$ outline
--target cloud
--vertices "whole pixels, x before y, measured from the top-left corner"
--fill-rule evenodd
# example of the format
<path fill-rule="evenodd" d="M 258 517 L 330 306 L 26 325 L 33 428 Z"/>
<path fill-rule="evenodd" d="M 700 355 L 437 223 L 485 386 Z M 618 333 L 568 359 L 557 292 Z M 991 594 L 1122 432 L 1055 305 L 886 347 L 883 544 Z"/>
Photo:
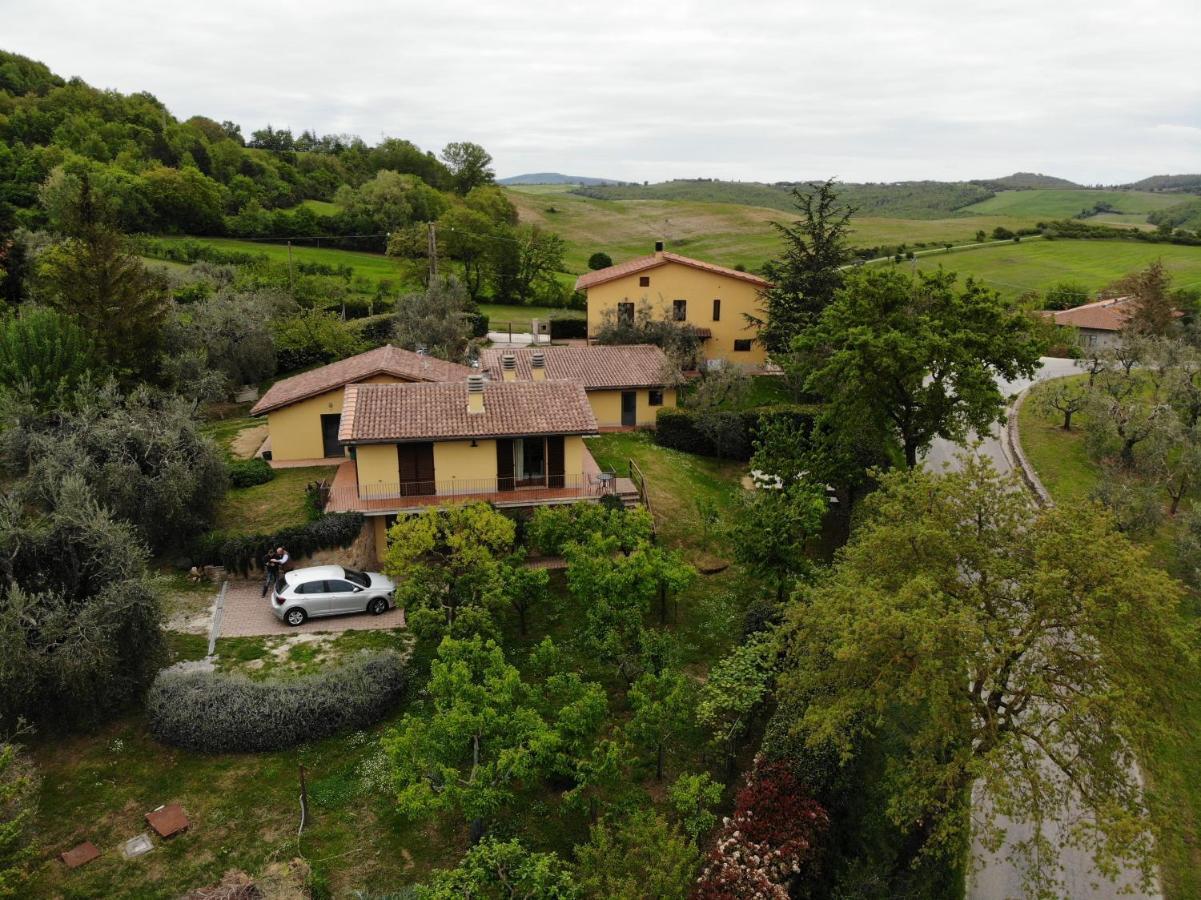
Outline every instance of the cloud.
<path fill-rule="evenodd" d="M 582 2 L 559 0 L 322 3 L 207 0 L 202 4 L 0 0 L 5 48 L 41 59 L 58 72 L 124 91 L 150 90 L 180 116 L 199 114 L 238 121 L 248 131 L 266 124 L 359 134 L 372 142 L 385 132 L 436 150 L 449 140 L 477 140 L 492 151 L 500 174 L 548 170 L 640 180 L 701 175 L 770 180 L 837 175 L 858 180 L 986 177 L 1024 168 L 1091 182 L 1122 182 L 1153 172 L 1195 170 L 1199 104 L 1194 36 L 1201 31 L 1201 6 L 1193 0 L 1063 0 L 1031 6 L 978 0 L 970 4 L 917 0 L 903 5 L 872 0 L 731 3 L 700 0 Z"/>

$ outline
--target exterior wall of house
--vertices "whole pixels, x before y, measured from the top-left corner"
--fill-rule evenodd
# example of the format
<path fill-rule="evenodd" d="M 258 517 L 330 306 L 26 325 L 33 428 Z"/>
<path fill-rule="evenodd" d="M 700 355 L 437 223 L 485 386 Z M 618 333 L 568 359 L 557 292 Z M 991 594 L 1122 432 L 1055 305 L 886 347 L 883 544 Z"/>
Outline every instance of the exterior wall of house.
<path fill-rule="evenodd" d="M 370 517 L 367 525 L 373 529 L 374 537 L 374 544 L 376 555 L 376 564 L 381 563 L 386 552 L 388 544 L 387 539 L 386 517 L 382 515 Z"/>
<path fill-rule="evenodd" d="M 280 408 L 267 413 L 267 423 L 271 442 L 272 460 L 283 461 L 324 458 L 320 415 L 341 413 L 344 395 L 344 386 Z M 360 383 L 399 383 L 402 379 L 381 373 Z"/>
<path fill-rule="evenodd" d="M 603 428 L 621 427 L 621 390 L 596 390 L 587 392 L 587 397 L 599 426 Z M 664 407 L 675 407 L 677 400 L 677 391 L 673 388 L 663 389 L 663 402 L 661 406 L 650 406 L 649 401 L 649 389 L 637 389 L 636 414 L 636 426 L 641 427 L 654 427 L 658 410 Z"/>
<path fill-rule="evenodd" d="M 644 301 L 649 303 L 657 318 L 671 318 L 675 299 L 687 300 L 685 322 L 697 327 L 710 329 L 712 337 L 701 344 L 705 359 L 715 359 L 750 367 L 761 367 L 767 359 L 765 350 L 755 342 L 748 351 L 734 351 L 734 340 L 754 339 L 757 331 L 747 325 L 745 314 L 763 317 L 757 286 L 747 282 L 673 262 L 655 268 L 594 286 L 587 290 L 588 322 L 589 333 L 594 334 L 603 326 L 607 314 L 615 316 L 618 302 L 633 302 L 637 311 Z M 721 299 L 720 320 L 715 322 L 712 317 L 714 299 Z M 649 287 L 640 287 L 639 277 L 649 277 Z"/>
<path fill-rule="evenodd" d="M 1076 343 L 1083 349 L 1109 349 L 1118 345 L 1121 340 L 1122 333 L 1118 331 L 1111 331 L 1099 329 L 1081 328 L 1076 328 Z"/>
<path fill-rule="evenodd" d="M 477 447 L 471 447 L 471 440 L 438 442 L 434 444 L 434 459 L 435 479 L 438 483 L 439 492 L 443 492 L 443 482 L 456 481 L 473 482 L 482 490 L 485 486 L 480 482 L 494 480 L 497 476 L 497 461 L 495 440 L 477 440 Z"/>
<path fill-rule="evenodd" d="M 400 477 L 399 472 L 399 461 L 395 444 L 365 444 L 357 446 L 355 454 L 360 497 L 380 496 L 396 492 Z"/>

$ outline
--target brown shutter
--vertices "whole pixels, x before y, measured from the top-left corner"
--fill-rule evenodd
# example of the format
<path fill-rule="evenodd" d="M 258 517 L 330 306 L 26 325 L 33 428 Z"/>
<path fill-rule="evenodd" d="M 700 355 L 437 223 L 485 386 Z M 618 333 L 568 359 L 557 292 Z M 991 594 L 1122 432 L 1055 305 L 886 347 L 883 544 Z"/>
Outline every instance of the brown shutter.
<path fill-rule="evenodd" d="M 563 435 L 547 437 L 547 462 L 548 486 L 552 488 L 563 488 L 565 484 L 565 448 Z"/>
<path fill-rule="evenodd" d="M 434 453 L 432 441 L 415 445 L 417 482 L 417 493 L 425 495 L 431 495 L 436 493 L 436 479 L 434 465 Z"/>
<path fill-rule="evenodd" d="M 496 439 L 497 463 L 497 490 L 502 491 L 514 491 L 514 471 L 513 448 L 511 439 Z"/>

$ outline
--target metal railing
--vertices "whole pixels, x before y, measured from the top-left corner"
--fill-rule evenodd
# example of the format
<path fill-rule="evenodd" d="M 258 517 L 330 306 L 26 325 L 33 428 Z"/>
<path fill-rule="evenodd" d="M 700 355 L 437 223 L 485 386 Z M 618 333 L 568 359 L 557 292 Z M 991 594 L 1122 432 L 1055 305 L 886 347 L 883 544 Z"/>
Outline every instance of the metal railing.
<path fill-rule="evenodd" d="M 342 510 L 396 508 L 435 504 L 444 500 L 480 497 L 502 502 L 514 502 L 598 497 L 615 491 L 614 482 L 582 474 L 542 476 L 538 479 L 500 478 L 434 480 L 349 485 L 330 489 L 327 508 Z"/>

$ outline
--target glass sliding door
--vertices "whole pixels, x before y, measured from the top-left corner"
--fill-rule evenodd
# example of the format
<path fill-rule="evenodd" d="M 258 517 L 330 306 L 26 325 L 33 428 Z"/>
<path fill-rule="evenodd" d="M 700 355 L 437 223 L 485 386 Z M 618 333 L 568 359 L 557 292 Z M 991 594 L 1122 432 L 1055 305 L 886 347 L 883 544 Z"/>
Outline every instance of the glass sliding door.
<path fill-rule="evenodd" d="M 518 486 L 544 486 L 546 482 L 546 451 L 544 437 L 529 437 L 514 440 L 514 471 Z"/>

